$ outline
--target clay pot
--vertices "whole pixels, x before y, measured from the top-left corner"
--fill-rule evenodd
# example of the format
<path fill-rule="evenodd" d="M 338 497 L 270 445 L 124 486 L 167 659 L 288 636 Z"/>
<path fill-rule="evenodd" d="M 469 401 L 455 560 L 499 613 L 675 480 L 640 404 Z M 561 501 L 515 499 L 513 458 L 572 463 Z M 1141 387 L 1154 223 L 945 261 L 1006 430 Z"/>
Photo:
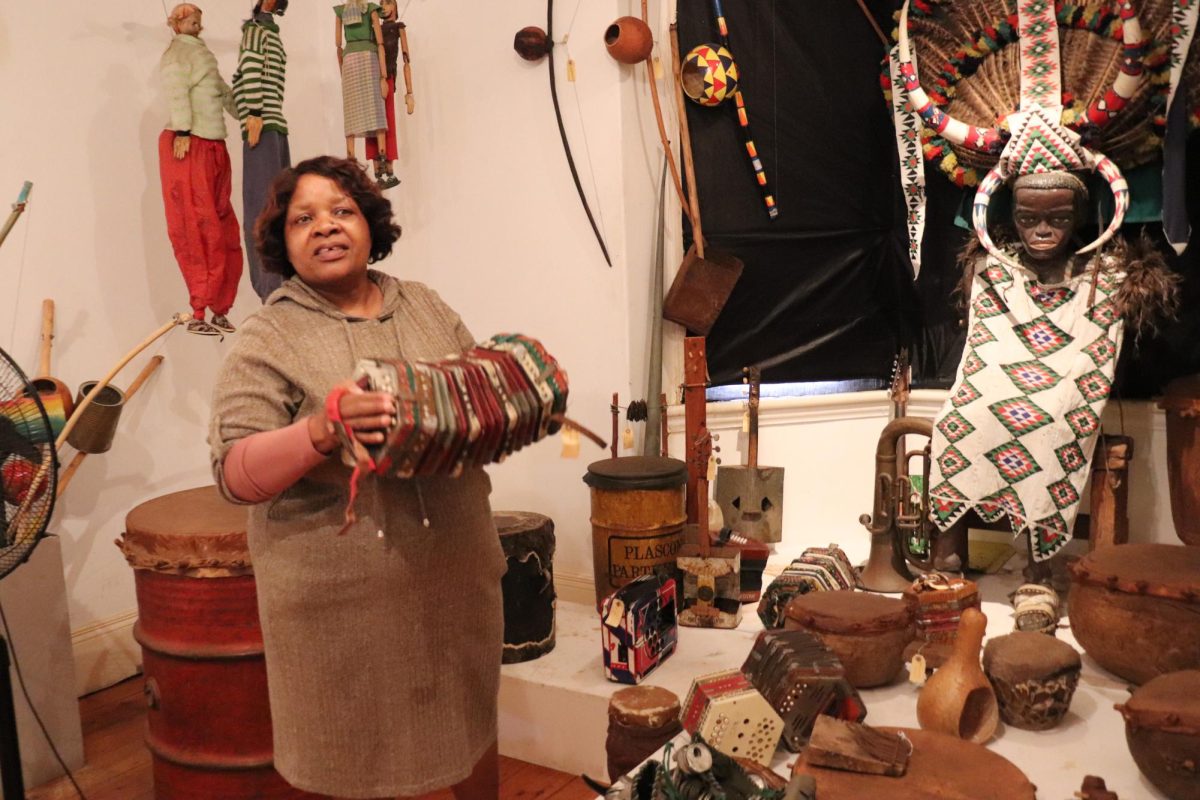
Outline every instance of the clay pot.
<path fill-rule="evenodd" d="M 1185 670 L 1157 677 L 1134 691 L 1127 704 L 1114 706 L 1125 717 L 1127 742 L 1132 756 L 1143 775 L 1156 787 L 1172 800 L 1200 800 L 1200 735 L 1200 670 Z"/>
<path fill-rule="evenodd" d="M 649 57 L 653 48 L 653 37 L 650 29 L 642 20 L 631 16 L 623 16 L 614 21 L 605 31 L 604 38 L 608 53 L 618 62 L 629 65 L 640 63 Z"/>
<path fill-rule="evenodd" d="M 923 729 L 937 731 L 981 744 L 989 740 L 994 733 L 999 722 L 999 711 L 995 693 L 980 665 L 980 649 L 986 626 L 986 617 L 977 609 L 967 608 L 962 614 L 953 653 L 943 666 L 935 672 L 921 691 L 917 706 L 918 721 Z"/>
<path fill-rule="evenodd" d="M 1161 544 L 1126 544 L 1096 550 L 1069 566 L 1072 583 L 1067 605 L 1074 638 L 1102 668 L 1138 685 L 1167 672 L 1200 668 L 1200 548 Z"/>
<path fill-rule="evenodd" d="M 1200 545 L 1200 376 L 1189 376 L 1171 382 L 1158 406 L 1166 411 L 1168 477 L 1173 519 L 1177 535 L 1187 545 Z"/>
<path fill-rule="evenodd" d="M 788 603 L 784 627 L 788 630 L 806 630 L 816 634 L 844 665 L 846 680 L 856 688 L 866 688 L 888 684 L 893 681 L 903 666 L 902 657 L 904 649 L 915 637 L 915 627 L 912 612 L 901 600 L 865 592 L 849 591 L 829 591 L 798 595 Z"/>

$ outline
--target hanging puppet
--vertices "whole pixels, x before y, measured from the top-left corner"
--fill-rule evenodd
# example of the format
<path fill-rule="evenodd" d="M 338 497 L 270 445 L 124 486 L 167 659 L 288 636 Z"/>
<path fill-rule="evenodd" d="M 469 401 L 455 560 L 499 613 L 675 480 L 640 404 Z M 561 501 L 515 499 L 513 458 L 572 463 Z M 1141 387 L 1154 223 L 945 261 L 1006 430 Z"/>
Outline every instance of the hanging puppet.
<path fill-rule="evenodd" d="M 287 123 L 283 113 L 286 57 L 275 16 L 283 16 L 289 0 L 258 0 L 253 7 L 251 17 L 243 24 L 237 72 L 233 76 L 233 93 L 242 132 L 243 144 L 243 206 L 246 252 L 253 289 L 263 302 L 282 282 L 282 276 L 263 270 L 254 240 L 255 222 L 264 206 L 269 185 L 279 171 L 290 166 L 290 155 Z"/>
<path fill-rule="evenodd" d="M 231 90 L 219 74 L 216 58 L 199 36 L 202 29 L 202 11 L 191 3 L 181 3 L 173 8 L 166 22 L 175 35 L 160 61 L 160 74 L 169 105 L 170 118 L 158 141 L 160 173 L 169 238 L 189 292 L 193 318 L 186 326 L 190 333 L 217 336 L 235 329 L 226 317 L 234 301 L 242 270 L 242 252 L 238 222 L 231 203 L 231 166 L 225 143 L 226 129 L 223 114 L 237 115 Z M 211 323 L 205 320 L 207 309 L 213 312 Z"/>
<path fill-rule="evenodd" d="M 343 4 L 334 6 L 336 17 L 335 40 L 342 81 L 344 128 L 348 158 L 355 159 L 354 142 L 355 137 L 374 138 L 378 149 L 386 150 L 387 121 L 385 114 L 385 99 L 389 92 L 389 83 L 386 77 L 386 55 L 382 34 L 379 4 L 365 0 L 348 0 Z"/>
<path fill-rule="evenodd" d="M 374 162 L 376 182 L 383 189 L 394 187 L 400 183 L 393 170 L 393 162 L 398 159 L 397 135 L 395 109 L 395 94 L 398 60 L 402 56 L 405 90 L 405 103 L 407 114 L 412 115 L 415 109 L 412 78 L 405 23 L 399 20 L 396 0 L 383 0 L 381 7 L 382 20 L 380 24 L 386 59 L 387 92 L 385 96 L 386 126 L 386 149 L 381 151 L 375 139 L 368 137 L 366 141 L 367 160 Z"/>
<path fill-rule="evenodd" d="M 1007 132 L 969 125 L 942 112 L 922 89 L 910 49 L 907 3 L 901 14 L 897 69 L 912 104 L 928 126 L 949 141 L 979 153 L 1000 153 L 998 162 L 978 185 L 972 219 L 979 243 L 964 254 L 965 281 L 969 281 L 969 313 L 966 343 L 951 395 L 934 423 L 930 485 L 931 517 L 946 532 L 973 509 L 988 523 L 1007 515 L 1014 532 L 1029 532 L 1034 579 L 1049 581 L 1044 562 L 1068 543 L 1112 384 L 1126 324 L 1138 330 L 1172 306 L 1174 281 L 1160 257 L 1146 245 L 1111 241 L 1121 225 L 1129 203 L 1129 189 L 1119 169 L 1108 157 L 1081 144 L 1080 136 L 1064 125 L 1059 35 L 1054 3 L 1018 3 L 1020 69 L 1011 74 L 1020 80 L 1020 110 L 1006 116 Z M 1129 101 L 1141 84 L 1143 43 L 1139 22 L 1127 0 L 1118 1 L 1124 37 L 1121 67 L 1099 110 L 1110 116 Z M 1071 240 L 1086 221 L 1088 191 L 1076 172 L 1093 169 L 1105 178 L 1114 196 L 1114 218 L 1096 241 L 1078 250 Z M 992 236 L 986 216 L 993 192 L 1008 182 L 1012 187 L 1014 236 Z M 962 557 L 966 529 L 960 524 L 945 539 L 959 544 L 956 555 Z"/>

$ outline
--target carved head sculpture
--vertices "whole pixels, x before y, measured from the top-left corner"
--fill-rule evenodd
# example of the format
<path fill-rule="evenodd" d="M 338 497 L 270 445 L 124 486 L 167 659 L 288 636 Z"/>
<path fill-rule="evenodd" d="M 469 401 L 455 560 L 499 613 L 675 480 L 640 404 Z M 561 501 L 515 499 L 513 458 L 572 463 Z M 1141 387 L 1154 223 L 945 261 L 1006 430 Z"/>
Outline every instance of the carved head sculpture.
<path fill-rule="evenodd" d="M 1020 109 L 1006 115 L 1008 131 L 971 125 L 949 116 L 934 104 L 922 87 L 912 57 L 908 33 L 909 1 L 902 8 L 899 29 L 899 68 L 912 104 L 927 125 L 952 143 L 978 151 L 1000 155 L 998 162 L 980 182 L 973 202 L 972 224 L 981 243 L 995 260 L 1016 266 L 1012 258 L 995 245 L 987 229 L 987 212 L 993 193 L 1008 180 L 1032 174 L 1066 174 L 1071 170 L 1093 169 L 1106 179 L 1114 197 L 1114 217 L 1097 240 L 1075 252 L 1082 254 L 1098 249 L 1118 231 L 1129 205 L 1129 185 L 1111 159 L 1084 146 L 1079 135 L 1062 124 L 1062 78 L 1054 4 L 1036 3 L 1018 4 L 1018 27 L 1023 33 L 1019 44 L 1022 72 Z M 1122 62 L 1117 76 L 1099 103 L 1089 107 L 1088 118 L 1101 125 L 1125 106 L 1143 79 L 1143 34 L 1131 0 L 1115 0 L 1122 24 Z M 1034 263 L 1063 258 L 1068 235 L 1057 236 L 1053 248 L 1043 239 L 1028 238 L 1023 231 L 1021 239 Z M 1039 203 L 1059 202 L 1064 194 L 1051 201 L 1048 196 L 1061 189 L 1076 191 L 1074 186 L 1061 185 L 1041 190 L 1045 195 L 1021 192 L 1026 199 L 1041 197 Z M 1077 213 L 1071 224 L 1071 232 L 1078 223 Z"/>
<path fill-rule="evenodd" d="M 1025 261 L 1037 272 L 1042 280 L 1054 279 L 1070 258 L 1069 249 L 1073 235 L 1083 222 L 1088 193 L 1082 181 L 1071 173 L 1059 171 L 1022 175 L 1013 182 L 1013 201 L 1012 220 L 1025 252 Z"/>

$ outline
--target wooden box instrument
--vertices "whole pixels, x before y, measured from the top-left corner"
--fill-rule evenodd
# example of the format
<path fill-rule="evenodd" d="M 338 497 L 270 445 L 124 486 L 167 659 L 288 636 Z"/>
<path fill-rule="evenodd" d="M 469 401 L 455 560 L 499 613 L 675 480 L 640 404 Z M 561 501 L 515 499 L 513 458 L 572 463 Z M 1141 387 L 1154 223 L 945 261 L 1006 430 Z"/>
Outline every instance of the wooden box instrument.
<path fill-rule="evenodd" d="M 722 512 L 725 525 L 744 537 L 765 543 L 776 543 L 782 541 L 783 501 L 784 497 L 784 467 L 760 467 L 758 463 L 760 372 L 758 366 L 745 369 L 749 386 L 748 413 L 748 449 L 746 466 L 720 466 L 717 471 L 714 496 Z"/>
<path fill-rule="evenodd" d="M 705 254 L 694 246 L 688 250 L 663 301 L 663 318 L 684 326 L 689 332 L 699 335 L 707 335 L 724 307 L 744 269 L 742 262 L 734 256 L 710 250 Z"/>
<path fill-rule="evenodd" d="M 678 639 L 678 627 L 676 603 L 676 586 L 673 579 L 662 580 L 657 575 L 643 575 L 603 600 L 600 614 L 605 675 L 610 680 L 627 684 L 638 684 L 675 651 Z"/>
<path fill-rule="evenodd" d="M 481 466 L 503 460 L 514 452 L 560 429 L 568 394 L 567 376 L 539 342 L 522 335 L 498 335 L 463 353 L 437 361 L 414 361 L 361 359 L 353 377 L 363 389 L 393 394 L 397 401 L 396 421 L 382 445 L 365 449 L 368 467 L 376 473 L 405 477 L 434 474 L 457 475 L 467 466 Z M 339 425 L 348 463 L 356 462 L 352 454 L 364 448 Z"/>
<path fill-rule="evenodd" d="M 891 682 L 902 668 L 902 656 L 905 646 L 915 637 L 915 627 L 911 610 L 901 600 L 867 592 L 839 590 L 810 593 L 794 597 L 787 606 L 785 628 L 813 631 L 838 656 L 845 668 L 847 680 L 857 688 L 880 686 Z"/>
<path fill-rule="evenodd" d="M 1125 719 L 1127 744 L 1139 769 L 1150 782 L 1172 800 L 1200 800 L 1200 777 L 1197 766 L 1200 762 L 1200 670 L 1183 670 L 1154 678 L 1136 690 L 1125 704 L 1115 706 Z"/>
<path fill-rule="evenodd" d="M 765 628 L 770 629 L 783 627 L 787 603 L 796 595 L 816 591 L 851 590 L 855 588 L 855 571 L 845 553 L 834 543 L 825 548 L 808 548 L 776 577 L 764 592 L 758 607 L 758 614 Z"/>
<path fill-rule="evenodd" d="M 690 733 L 700 735 L 713 748 L 732 757 L 748 759 L 769 767 L 783 731 L 783 721 L 763 696 L 740 670 L 733 669 L 709 674 L 695 678 L 683 703 L 682 722 L 684 729 Z"/>
<path fill-rule="evenodd" d="M 1072 583 L 1067 605 L 1074 638 L 1101 667 L 1123 678 L 1139 684 L 1166 672 L 1200 668 L 1200 548 L 1150 543 L 1117 545 L 1096 550 L 1068 566 Z"/>
<path fill-rule="evenodd" d="M 769 546 L 758 541 L 746 538 L 728 528 L 724 528 L 718 533 L 710 532 L 710 545 L 715 548 L 728 548 L 738 551 L 740 562 L 740 599 L 742 604 L 757 603 L 761 597 L 763 573 L 770 555 Z"/>
<path fill-rule="evenodd" d="M 800 752 L 809 736 L 817 717 L 824 714 L 858 722 L 866 716 L 866 708 L 857 692 L 845 678 L 845 670 L 838 658 L 817 636 L 805 631 L 764 631 L 758 635 L 750 653 L 742 666 L 742 671 L 783 720 L 782 742 L 791 752 Z"/>
<path fill-rule="evenodd" d="M 848 771 L 809 764 L 805 755 L 801 755 L 793 767 L 793 774 L 813 776 L 819 788 L 818 800 L 931 800 L 935 798 L 970 798 L 974 800 L 1035 800 L 1036 788 L 1012 762 L 980 745 L 941 733 L 918 729 L 882 727 L 879 731 L 901 733 L 913 745 L 904 778 Z"/>

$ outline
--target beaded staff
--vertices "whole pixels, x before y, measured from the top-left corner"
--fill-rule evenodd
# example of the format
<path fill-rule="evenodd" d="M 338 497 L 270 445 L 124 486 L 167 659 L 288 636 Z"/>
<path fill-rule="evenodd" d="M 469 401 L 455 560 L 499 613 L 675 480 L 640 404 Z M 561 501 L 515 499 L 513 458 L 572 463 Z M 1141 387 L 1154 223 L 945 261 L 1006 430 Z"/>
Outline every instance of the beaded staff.
<path fill-rule="evenodd" d="M 739 87 L 734 92 L 733 97 L 735 102 L 738 121 L 744 137 L 746 150 L 764 201 L 769 218 L 773 220 L 777 218 L 779 213 L 775 198 L 771 189 L 751 132 L 743 93 Z M 718 29 L 718 33 L 721 45 L 731 52 L 727 25 L 720 0 L 713 0 L 713 7 Z"/>

